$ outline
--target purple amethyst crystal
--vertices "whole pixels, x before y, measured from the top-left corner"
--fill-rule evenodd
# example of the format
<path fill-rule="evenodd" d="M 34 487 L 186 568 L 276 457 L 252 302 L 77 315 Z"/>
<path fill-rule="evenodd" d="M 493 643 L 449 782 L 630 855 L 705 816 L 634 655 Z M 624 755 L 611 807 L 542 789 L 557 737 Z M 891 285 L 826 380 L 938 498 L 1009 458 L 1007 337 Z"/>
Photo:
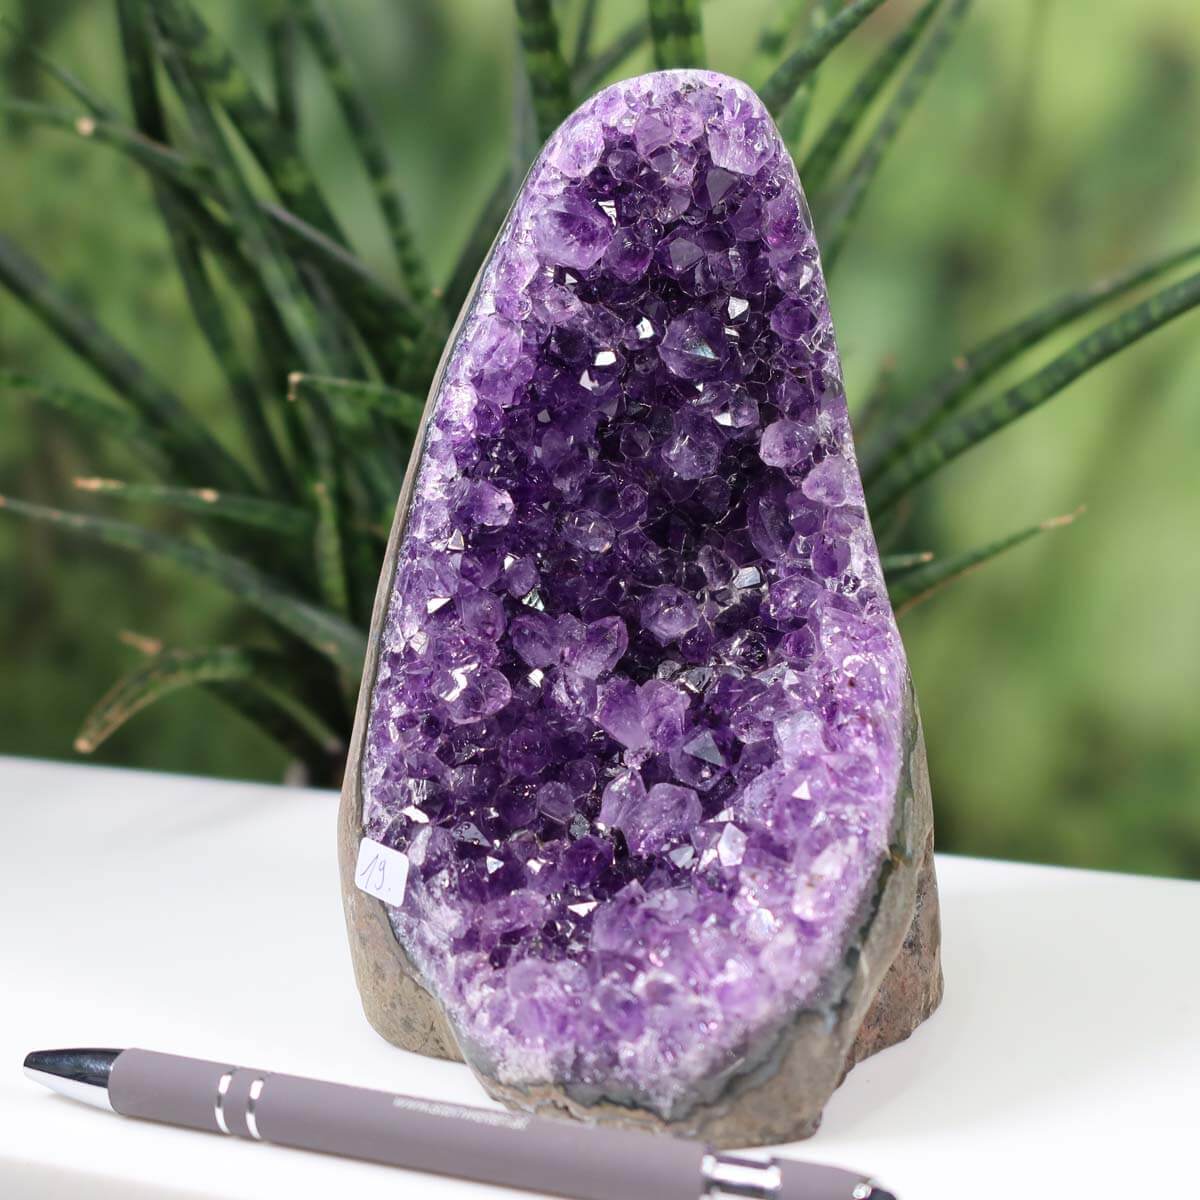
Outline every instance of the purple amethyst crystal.
<path fill-rule="evenodd" d="M 763 106 L 744 84 L 704 71 L 651 74 L 602 91 L 558 131 L 533 169 L 484 271 L 434 394 L 381 632 L 361 767 L 363 831 L 411 858 L 407 896 L 389 920 L 422 984 L 438 999 L 467 1058 L 505 1088 L 558 1084 L 669 1116 L 820 994 L 842 960 L 887 861 L 904 769 L 907 671 L 863 500 L 817 246 L 795 170 Z"/>

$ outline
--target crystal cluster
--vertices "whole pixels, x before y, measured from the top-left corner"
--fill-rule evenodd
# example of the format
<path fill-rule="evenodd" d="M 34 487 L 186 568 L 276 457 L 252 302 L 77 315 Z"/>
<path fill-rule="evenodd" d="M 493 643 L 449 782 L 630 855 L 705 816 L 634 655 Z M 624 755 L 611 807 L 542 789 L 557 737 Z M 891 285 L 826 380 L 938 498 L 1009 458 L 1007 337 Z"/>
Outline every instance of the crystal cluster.
<path fill-rule="evenodd" d="M 365 832 L 410 856 L 409 893 L 389 914 L 399 940 L 456 1025 L 467 1055 L 503 1082 L 570 1081 L 666 1111 L 807 1000 L 837 963 L 886 852 L 900 767 L 906 669 L 863 502 L 817 247 L 795 169 L 762 105 L 744 84 L 709 72 L 663 72 L 610 87 L 583 106 L 546 146 L 487 265 L 437 394 L 400 550 L 372 699 L 363 775 Z"/>

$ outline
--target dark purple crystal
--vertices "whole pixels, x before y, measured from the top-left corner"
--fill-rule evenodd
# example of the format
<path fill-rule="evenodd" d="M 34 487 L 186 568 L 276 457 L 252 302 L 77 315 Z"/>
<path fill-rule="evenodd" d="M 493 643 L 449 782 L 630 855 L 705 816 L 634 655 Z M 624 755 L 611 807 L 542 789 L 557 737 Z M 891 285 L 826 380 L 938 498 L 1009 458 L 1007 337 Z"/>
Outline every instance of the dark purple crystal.
<path fill-rule="evenodd" d="M 900 768 L 906 668 L 865 511 L 816 245 L 794 169 L 765 110 L 746 85 L 708 72 L 660 72 L 611 87 L 590 100 L 552 139 L 529 178 L 488 264 L 439 386 L 398 558 L 363 764 L 366 831 L 410 856 L 409 894 L 390 914 L 397 936 L 454 1023 L 466 1051 L 507 1084 L 564 1080 L 665 1110 L 812 996 L 838 959 L 886 852 Z"/>

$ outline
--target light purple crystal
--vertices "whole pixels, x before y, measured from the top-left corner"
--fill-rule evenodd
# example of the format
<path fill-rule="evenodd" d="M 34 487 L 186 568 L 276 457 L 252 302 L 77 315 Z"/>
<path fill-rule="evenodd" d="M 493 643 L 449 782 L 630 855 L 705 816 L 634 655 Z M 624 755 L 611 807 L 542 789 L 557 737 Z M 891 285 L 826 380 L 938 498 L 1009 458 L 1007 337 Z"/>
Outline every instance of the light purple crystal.
<path fill-rule="evenodd" d="M 556 619 L 543 613 L 525 613 L 514 618 L 511 624 L 509 641 L 517 656 L 528 665 L 537 668 L 550 666 L 558 661 L 560 650 L 560 635 Z"/>
<path fill-rule="evenodd" d="M 534 242 L 547 263 L 569 268 L 586 269 L 594 265 L 602 256 L 612 237 L 614 224 L 591 199 L 577 191 L 563 191 L 537 214 L 533 222 Z"/>
<path fill-rule="evenodd" d="M 538 808 L 541 813 L 551 820 L 565 825 L 574 813 L 575 797 L 568 785 L 561 782 L 549 782 L 539 786 L 536 794 Z"/>
<path fill-rule="evenodd" d="M 681 588 L 671 585 L 664 585 L 653 589 L 646 595 L 640 606 L 641 623 L 655 638 L 664 643 L 675 640 L 695 628 L 699 619 L 699 609 L 695 598 Z"/>
<path fill-rule="evenodd" d="M 616 615 L 593 621 L 580 631 L 564 652 L 564 666 L 591 680 L 611 672 L 628 648 L 628 634 L 623 620 Z"/>
<path fill-rule="evenodd" d="M 716 384 L 706 389 L 696 400 L 696 405 L 724 430 L 738 430 L 755 427 L 759 419 L 759 409 L 757 400 L 749 388 L 740 385 Z"/>
<path fill-rule="evenodd" d="M 673 433 L 663 445 L 662 458 L 673 471 L 683 479 L 695 480 L 707 477 L 715 471 L 724 447 L 724 441 L 719 430 L 713 426 L 713 422 L 690 408 L 685 408 L 676 415 Z"/>
<path fill-rule="evenodd" d="M 467 515 L 476 523 L 487 526 L 501 526 L 507 524 L 513 512 L 513 502 L 508 492 L 486 481 L 477 481 L 471 487 Z"/>
<path fill-rule="evenodd" d="M 669 783 L 659 783 L 654 785 L 643 799 L 633 801 L 623 809 L 615 824 L 624 834 L 630 849 L 634 854 L 641 855 L 662 851 L 683 840 L 700 819 L 702 811 L 696 792 L 689 788 Z"/>
<path fill-rule="evenodd" d="M 631 751 L 639 750 L 646 746 L 648 739 L 644 721 L 642 705 L 637 684 L 625 677 L 615 677 L 606 682 L 598 691 L 595 718 L 596 722 L 613 740 Z"/>
<path fill-rule="evenodd" d="M 708 133 L 708 146 L 712 161 L 718 167 L 743 175 L 756 176 L 760 169 L 778 155 L 778 135 L 768 116 L 756 105 L 735 97 L 731 103 L 727 102 L 724 113 L 710 122 Z"/>
<path fill-rule="evenodd" d="M 769 466 L 785 468 L 794 467 L 809 456 L 815 440 L 815 430 L 793 420 L 783 419 L 770 423 L 763 432 L 760 443 L 760 458 Z"/>
<path fill-rule="evenodd" d="M 405 904 L 389 911 L 398 938 L 455 1025 L 465 1050 L 506 1084 L 565 1081 L 667 1110 L 812 996 L 838 960 L 887 848 L 899 773 L 906 669 L 863 502 L 816 243 L 794 169 L 765 111 L 746 85 L 709 72 L 664 72 L 613 86 L 594 97 L 552 138 L 515 204 L 451 353 L 429 423 L 385 623 L 363 767 L 366 832 L 410 856 Z"/>
<path fill-rule="evenodd" d="M 659 353 L 664 363 L 672 374 L 684 380 L 696 381 L 720 378 L 730 352 L 730 337 L 720 317 L 702 308 L 694 308 L 670 320 L 659 347 Z"/>

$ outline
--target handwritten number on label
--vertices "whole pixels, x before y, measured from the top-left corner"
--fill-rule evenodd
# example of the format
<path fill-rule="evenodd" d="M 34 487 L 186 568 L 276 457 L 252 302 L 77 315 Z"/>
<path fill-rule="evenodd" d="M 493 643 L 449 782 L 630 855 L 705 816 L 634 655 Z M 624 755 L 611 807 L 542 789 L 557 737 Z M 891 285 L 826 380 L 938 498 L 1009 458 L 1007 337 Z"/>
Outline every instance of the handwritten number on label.
<path fill-rule="evenodd" d="M 357 881 L 362 889 L 372 892 L 382 890 L 386 883 L 386 862 L 376 853 L 359 872 L 357 876 Z"/>
<path fill-rule="evenodd" d="M 364 837 L 360 844 L 354 877 L 357 887 L 362 891 L 379 899 L 392 906 L 400 906 L 404 902 L 409 866 L 408 858 L 404 853 Z"/>

